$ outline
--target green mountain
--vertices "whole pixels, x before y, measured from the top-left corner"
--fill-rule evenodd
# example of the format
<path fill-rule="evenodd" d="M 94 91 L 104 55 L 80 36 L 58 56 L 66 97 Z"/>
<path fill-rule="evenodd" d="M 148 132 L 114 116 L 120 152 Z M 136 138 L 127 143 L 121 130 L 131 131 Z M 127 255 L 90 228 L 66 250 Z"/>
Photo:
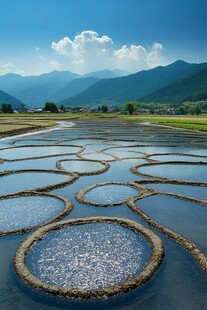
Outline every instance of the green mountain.
<path fill-rule="evenodd" d="M 103 104 L 123 104 L 129 100 L 133 100 L 137 101 L 166 86 L 183 79 L 187 76 L 201 70 L 207 65 L 205 64 L 190 64 L 183 61 L 177 61 L 174 63 L 164 67 L 160 66 L 150 70 L 141 71 L 137 73 L 122 77 L 102 80 L 89 87 L 89 88 L 77 95 L 70 98 L 67 98 L 63 101 L 65 105 L 74 105 L 93 106 Z"/>
<path fill-rule="evenodd" d="M 7 74 L 0 77 L 0 89 L 10 94 L 15 97 L 19 98 L 24 103 L 31 107 L 42 107 L 47 100 L 51 97 L 58 91 L 64 87 L 76 78 L 77 78 L 81 75 L 67 71 L 54 71 L 49 73 L 36 76 L 26 76 L 24 77 L 20 75 L 14 74 Z"/>
<path fill-rule="evenodd" d="M 96 107 L 99 105 L 113 105 L 118 104 L 123 105 L 128 101 L 157 102 L 164 103 L 179 104 L 186 100 L 192 99 L 197 100 L 206 99 L 207 80 L 206 75 L 207 63 L 199 64 L 190 64 L 180 60 L 167 66 L 160 66 L 150 70 L 145 70 L 134 74 L 118 77 L 113 76 L 119 75 L 128 74 L 119 70 L 104 70 L 90 73 L 86 75 L 81 75 L 67 71 L 55 71 L 37 76 L 28 76 L 24 77 L 16 74 L 7 74 L 0 77 L 0 89 L 5 92 L 18 99 L 25 104 L 33 108 L 43 107 L 46 101 L 50 101 L 69 106 L 77 106 Z M 103 78 L 109 76 L 114 78 Z"/>
<path fill-rule="evenodd" d="M 11 104 L 14 109 L 19 109 L 20 107 L 23 103 L 19 100 L 12 96 L 8 94 L 3 91 L 0 90 L 0 105 L 1 107 L 3 103 L 10 104 Z"/>
<path fill-rule="evenodd" d="M 78 74 L 67 71 L 59 72 L 61 71 L 54 71 L 49 73 L 38 76 L 31 76 L 23 77 L 23 83 L 9 93 L 17 97 L 29 106 L 32 107 L 42 107 L 46 101 L 49 101 L 55 93 L 64 87 L 68 84 L 73 80 L 79 76 Z M 1 79 L 0 84 L 1 86 Z"/>
<path fill-rule="evenodd" d="M 99 81 L 99 78 L 91 77 L 86 77 L 84 78 L 79 78 L 74 80 L 68 85 L 62 89 L 58 91 L 55 95 L 52 96 L 51 101 L 57 102 L 61 100 L 62 99 L 74 96 L 79 93 L 85 90 L 92 85 Z"/>
<path fill-rule="evenodd" d="M 141 98 L 141 101 L 145 102 L 162 103 L 169 103 L 172 105 L 176 105 L 181 103 L 185 101 L 194 101 L 203 100 L 207 99 L 207 64 L 206 65 L 206 69 L 199 70 L 190 74 L 185 78 L 167 86 L 156 91 L 145 97 Z"/>
<path fill-rule="evenodd" d="M 67 97 L 70 97 L 84 90 L 99 80 L 104 78 L 115 77 L 122 75 L 127 74 L 126 72 L 119 70 L 104 70 L 100 71 L 94 72 L 82 75 L 68 71 L 55 71 L 37 76 L 23 76 L 16 74 L 7 74 L 0 77 L 0 89 L 18 98 L 26 104 L 31 107 L 36 108 L 44 106 L 46 101 L 53 101 L 57 102 Z M 77 80 L 73 84 L 69 84 L 75 80 Z"/>

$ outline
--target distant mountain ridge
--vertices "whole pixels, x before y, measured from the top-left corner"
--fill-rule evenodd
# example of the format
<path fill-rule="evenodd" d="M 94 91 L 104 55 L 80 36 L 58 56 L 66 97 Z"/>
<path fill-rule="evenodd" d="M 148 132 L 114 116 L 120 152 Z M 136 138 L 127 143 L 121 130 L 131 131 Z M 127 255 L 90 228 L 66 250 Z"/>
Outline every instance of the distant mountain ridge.
<path fill-rule="evenodd" d="M 169 65 L 157 67 L 149 70 L 145 70 L 132 74 L 119 70 L 103 70 L 82 75 L 68 71 L 55 71 L 37 76 L 29 76 L 25 77 L 15 74 L 7 74 L 0 77 L 0 90 L 13 97 L 14 107 L 17 108 L 17 102 L 23 103 L 32 108 L 39 108 L 43 107 L 46 101 L 50 101 L 67 106 L 75 106 L 96 107 L 103 104 L 108 105 L 112 105 L 119 104 L 123 106 L 127 101 L 133 101 L 161 103 L 168 103 L 172 105 L 178 105 L 186 100 L 198 100 L 207 99 L 207 63 L 197 64 L 192 64 L 179 60 Z"/>
<path fill-rule="evenodd" d="M 164 67 L 160 66 L 150 70 L 146 70 L 130 75 L 118 78 L 101 80 L 79 94 L 70 98 L 67 98 L 61 102 L 67 105 L 75 105 L 94 106 L 98 104 L 123 104 L 129 100 L 142 101 L 146 98 L 148 98 L 148 102 L 159 102 L 160 98 L 159 96 L 156 100 L 152 97 L 147 97 L 160 89 L 183 80 L 190 76 L 197 74 L 206 68 L 207 64 L 190 64 L 180 60 L 174 63 Z M 175 93 L 171 92 L 171 97 L 175 97 Z M 194 90 L 189 89 L 189 93 Z"/>
<path fill-rule="evenodd" d="M 156 91 L 145 97 L 141 98 L 141 101 L 148 103 L 148 102 L 163 103 L 168 103 L 172 105 L 180 104 L 185 101 L 196 101 L 203 100 L 207 99 L 207 64 L 203 64 L 201 69 L 194 71 L 181 80 L 179 80 L 171 84 Z"/>
<path fill-rule="evenodd" d="M 80 78 L 74 79 L 71 83 L 60 90 L 52 96 L 51 101 L 57 102 L 64 99 L 65 98 L 74 96 L 79 93 L 83 91 L 101 79 L 94 77 L 83 77 L 85 78 Z"/>
<path fill-rule="evenodd" d="M 0 89 L 5 91 L 14 96 L 28 105 L 32 107 L 38 107 L 43 106 L 45 102 L 54 94 L 69 83 L 76 78 L 80 77 L 80 75 L 66 71 L 58 72 L 60 71 L 54 71 L 47 74 L 43 74 L 39 76 L 29 76 L 23 77 L 19 75 L 10 74 L 6 75 L 0 77 Z"/>
<path fill-rule="evenodd" d="M 23 76 L 16 74 L 7 74 L 0 77 L 0 89 L 8 93 L 22 101 L 29 106 L 34 108 L 43 106 L 46 101 L 59 101 L 67 97 L 73 96 L 78 93 L 84 90 L 100 79 L 112 77 L 116 77 L 122 74 L 128 74 L 120 70 L 112 70 L 114 71 L 106 70 L 99 71 L 90 73 L 82 75 L 68 71 L 53 71 L 49 73 L 42 74 L 38 76 Z M 85 78 L 87 80 L 80 80 L 75 82 L 75 85 L 69 85 L 76 79 L 81 79 Z M 73 86 L 76 87 L 72 90 Z"/>

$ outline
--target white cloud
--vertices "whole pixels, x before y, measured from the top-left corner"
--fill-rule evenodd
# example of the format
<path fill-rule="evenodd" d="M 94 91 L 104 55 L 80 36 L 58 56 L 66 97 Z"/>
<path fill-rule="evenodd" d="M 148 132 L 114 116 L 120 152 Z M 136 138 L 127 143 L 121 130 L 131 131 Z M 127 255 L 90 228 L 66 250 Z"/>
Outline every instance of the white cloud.
<path fill-rule="evenodd" d="M 51 46 L 58 56 L 66 56 L 64 61 L 71 70 L 82 72 L 105 69 L 111 69 L 118 68 L 134 72 L 143 69 L 149 69 L 165 62 L 162 53 L 163 48 L 162 44 L 155 42 L 149 50 L 140 45 L 133 44 L 130 46 L 124 45 L 119 49 L 115 49 L 113 41 L 111 38 L 105 35 L 101 36 L 96 32 L 91 30 L 87 30 L 76 35 L 73 40 L 68 37 L 65 37 L 57 42 L 52 42 Z"/>
<path fill-rule="evenodd" d="M 164 61 L 164 57 L 162 55 L 163 45 L 159 43 L 155 42 L 153 45 L 151 50 L 149 54 L 148 55 L 148 61 L 149 65 L 153 67 L 159 65 L 161 65 Z"/>
<path fill-rule="evenodd" d="M 52 70 L 57 70 L 61 68 L 61 64 L 60 64 L 55 60 L 51 61 L 50 60 L 49 65 Z"/>
<path fill-rule="evenodd" d="M 67 37 L 65 37 L 58 42 L 59 43 L 52 42 L 52 47 L 57 53 L 58 54 L 64 56 L 71 56 L 75 57 L 76 55 L 76 44 Z"/>
<path fill-rule="evenodd" d="M 19 69 L 16 65 L 11 62 L 7 62 L 9 63 L 1 64 L 0 62 L 0 75 L 8 74 L 9 73 L 24 74 L 24 71 Z"/>
<path fill-rule="evenodd" d="M 68 37 L 65 37 L 56 43 L 57 42 L 52 42 L 51 48 L 58 54 L 62 56 L 67 56 L 74 70 L 78 67 L 85 71 L 90 70 L 95 70 L 100 67 L 102 68 L 103 64 L 106 66 L 110 65 L 111 57 L 113 54 L 113 41 L 107 36 L 99 37 L 98 33 L 89 29 L 88 31 L 84 31 L 76 35 L 73 41 Z"/>
<path fill-rule="evenodd" d="M 125 44 L 122 48 L 113 52 L 116 60 L 116 63 L 117 67 L 121 67 L 123 69 L 131 71 L 138 71 L 137 69 L 141 70 L 142 69 L 149 69 L 159 65 L 164 64 L 165 61 L 163 56 L 162 55 L 163 45 L 159 43 L 155 42 L 149 50 L 140 45 L 132 45 L 128 48 Z"/>
<path fill-rule="evenodd" d="M 126 58 L 128 59 L 139 60 L 141 58 L 146 57 L 146 50 L 140 45 L 132 45 L 129 47 L 128 47 L 125 45 L 123 45 L 122 48 L 114 52 L 115 57 L 118 57 L 116 58 L 121 60 Z"/>

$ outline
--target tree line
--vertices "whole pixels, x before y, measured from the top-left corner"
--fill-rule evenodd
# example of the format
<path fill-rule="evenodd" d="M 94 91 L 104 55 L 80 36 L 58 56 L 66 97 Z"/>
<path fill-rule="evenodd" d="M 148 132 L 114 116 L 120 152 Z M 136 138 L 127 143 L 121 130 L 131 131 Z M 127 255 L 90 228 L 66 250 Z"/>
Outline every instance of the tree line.
<path fill-rule="evenodd" d="M 194 114 L 198 115 L 202 113 L 203 110 L 207 112 L 207 100 L 202 100 L 204 101 L 188 102 L 190 101 L 183 102 L 180 106 L 174 107 L 173 107 L 169 104 L 153 103 L 144 103 L 140 102 L 132 101 L 127 102 L 124 107 L 124 110 L 122 109 L 117 105 L 116 104 L 112 110 L 116 113 L 122 111 L 120 110 L 125 111 L 131 115 L 133 114 L 137 114 L 142 113 L 145 108 L 149 114 L 154 114 L 157 110 L 162 109 L 162 110 L 166 109 L 171 109 L 173 108 L 176 113 L 177 114 L 185 115 L 186 114 Z M 52 113 L 58 113 L 59 111 L 58 107 L 55 103 L 51 102 L 46 102 L 43 111 L 48 111 Z M 1 112 L 4 113 L 12 113 L 15 111 L 14 110 L 11 104 L 3 103 L 1 107 Z M 101 105 L 103 106 L 98 106 L 97 110 L 100 112 L 106 113 L 110 110 L 109 109 L 107 105 Z M 66 107 L 62 104 L 59 109 L 64 112 L 66 111 Z"/>

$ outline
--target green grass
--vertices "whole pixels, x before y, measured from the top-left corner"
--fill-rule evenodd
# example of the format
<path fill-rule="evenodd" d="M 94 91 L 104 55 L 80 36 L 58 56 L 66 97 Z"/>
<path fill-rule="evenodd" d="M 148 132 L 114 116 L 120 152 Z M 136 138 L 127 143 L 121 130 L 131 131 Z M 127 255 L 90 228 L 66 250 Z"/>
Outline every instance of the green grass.
<path fill-rule="evenodd" d="M 153 124 L 155 124 L 173 127 L 179 128 L 192 130 L 207 131 L 207 116 L 159 116 L 161 117 L 153 116 L 132 116 L 130 117 L 126 117 L 125 119 L 133 121 L 138 121 L 140 122 L 147 121 Z"/>

